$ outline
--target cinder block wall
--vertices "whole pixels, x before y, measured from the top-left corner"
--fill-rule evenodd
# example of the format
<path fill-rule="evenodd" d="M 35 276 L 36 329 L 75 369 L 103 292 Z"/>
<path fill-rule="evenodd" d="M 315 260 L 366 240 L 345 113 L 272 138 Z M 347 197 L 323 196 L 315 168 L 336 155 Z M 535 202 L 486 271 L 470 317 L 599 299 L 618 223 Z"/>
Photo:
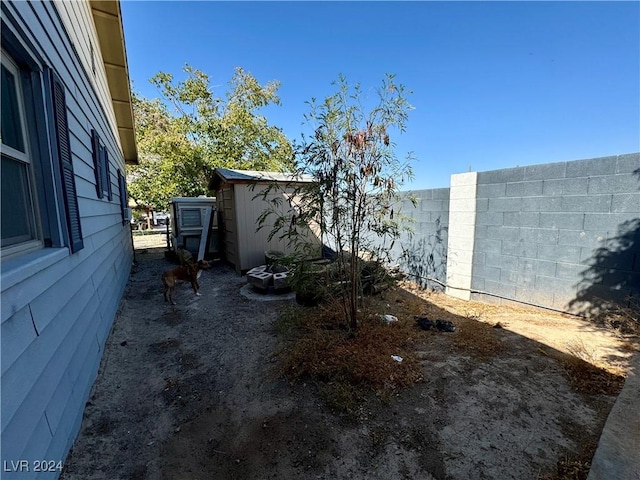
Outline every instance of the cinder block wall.
<path fill-rule="evenodd" d="M 391 251 L 392 257 L 400 264 L 402 269 L 415 281 L 423 286 L 439 290 L 443 288 L 437 283 L 426 279 L 433 278 L 445 284 L 446 280 L 447 252 L 449 217 L 449 188 L 441 188 L 415 191 L 407 193 L 414 196 L 418 202 L 415 208 L 406 195 L 402 202 L 401 213 L 412 219 L 409 225 L 413 231 L 412 235 L 404 233 Z"/>
<path fill-rule="evenodd" d="M 640 153 L 595 159 L 530 166 L 477 173 L 477 188 L 475 236 L 471 288 L 496 295 L 564 310 L 585 310 L 587 300 L 598 305 L 599 299 L 623 300 L 628 293 L 640 293 Z M 505 301 L 496 297 L 475 293 L 471 298 L 489 301 Z"/>
<path fill-rule="evenodd" d="M 412 218 L 413 236 L 404 234 L 391 251 L 392 257 L 413 280 L 431 288 L 441 289 L 440 285 L 426 279 L 433 278 L 452 287 L 460 286 L 456 281 L 466 279 L 471 271 L 471 282 L 463 288 L 449 288 L 446 292 L 465 298 L 506 304 L 513 300 L 578 313 L 589 313 L 611 300 L 624 303 L 629 293 L 640 298 L 640 153 L 631 154 L 457 175 L 452 175 L 452 188 L 407 192 L 417 197 L 417 208 L 406 197 L 401 204 L 402 213 Z M 465 239 L 465 244 L 456 246 L 456 240 Z M 468 185 L 470 178 L 475 178 L 475 185 Z M 471 252 L 467 252 L 466 245 L 471 245 Z"/>

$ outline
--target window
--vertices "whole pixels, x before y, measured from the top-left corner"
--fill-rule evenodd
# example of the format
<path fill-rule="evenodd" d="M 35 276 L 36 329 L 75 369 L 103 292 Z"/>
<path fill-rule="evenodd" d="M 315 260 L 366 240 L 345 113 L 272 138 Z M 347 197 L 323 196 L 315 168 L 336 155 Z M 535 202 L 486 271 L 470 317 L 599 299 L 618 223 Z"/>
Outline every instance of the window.
<path fill-rule="evenodd" d="M 182 219 L 181 223 L 182 227 L 186 228 L 193 227 L 201 227 L 202 223 L 201 212 L 199 208 L 181 208 L 180 212 L 182 215 Z"/>
<path fill-rule="evenodd" d="M 28 147 L 29 143 L 26 122 L 24 100 L 18 67 L 6 53 L 2 50 L 1 75 L 1 137 L 2 141 L 1 172 L 1 245 L 3 252 L 16 252 L 39 248 L 42 244 L 38 229 L 37 204 L 34 200 L 34 184 L 31 152 Z"/>
<path fill-rule="evenodd" d="M 47 247 L 69 246 L 73 254 L 83 248 L 83 243 L 70 146 L 65 90 L 63 84 L 53 71 L 36 64 L 26 50 L 2 22 L 1 91 L 1 215 L 1 254 L 3 258 Z"/>

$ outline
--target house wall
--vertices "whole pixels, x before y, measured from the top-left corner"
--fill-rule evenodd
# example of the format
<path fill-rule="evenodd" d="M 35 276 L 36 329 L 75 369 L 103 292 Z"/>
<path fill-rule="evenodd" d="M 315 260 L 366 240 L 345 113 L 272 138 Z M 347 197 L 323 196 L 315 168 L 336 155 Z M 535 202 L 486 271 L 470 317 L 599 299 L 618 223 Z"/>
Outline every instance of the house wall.
<path fill-rule="evenodd" d="M 48 460 L 63 461 L 79 429 L 85 404 L 97 372 L 102 351 L 128 277 L 133 254 L 129 226 L 122 221 L 116 171 L 124 172 L 124 161 L 113 119 L 113 112 L 105 90 L 106 82 L 103 69 L 97 69 L 95 76 L 86 71 L 87 45 L 78 39 L 91 38 L 96 52 L 98 48 L 92 20 L 85 3 L 9 2 L 2 1 L 2 18 L 32 53 L 40 66 L 53 68 L 65 86 L 72 158 L 85 248 L 72 255 L 68 248 L 47 248 L 1 261 L 1 385 L 2 393 L 1 434 L 1 465 L 20 460 Z M 113 199 L 97 200 L 91 140 L 91 129 L 96 129 L 109 153 Z M 2 478 L 56 478 L 59 472 L 37 474 L 3 470 Z M 73 42 L 67 34 L 70 30 L 78 33 Z"/>
<path fill-rule="evenodd" d="M 104 120 L 108 122 L 108 129 L 117 133 L 117 126 L 115 114 L 111 106 L 111 97 L 107 81 L 103 58 L 99 47 L 99 43 L 89 1 L 75 1 L 73 2 L 60 2 L 56 5 L 59 16 L 72 45 L 77 53 L 77 57 L 87 75 L 88 80 L 92 86 L 101 105 L 106 106 L 104 110 Z"/>
<path fill-rule="evenodd" d="M 439 245 L 439 258 L 447 258 L 446 283 L 464 293 L 467 298 L 504 303 L 514 300 L 568 311 L 585 313 L 609 300 L 624 301 L 628 294 L 640 295 L 640 153 L 465 174 L 453 175 L 448 200 L 449 208 L 430 199 L 423 199 L 414 211 L 405 204 L 405 213 L 414 217 L 414 236 L 402 242 L 411 254 L 411 262 L 406 262 L 398 250 L 394 250 L 395 258 L 415 280 L 431 275 L 433 262 L 430 256 L 434 244 Z M 433 241 L 437 228 L 448 229 L 447 249 Z M 413 192 L 420 196 L 435 195 L 435 191 Z M 461 278 L 469 281 L 466 286 L 455 283 Z M 457 238 L 466 241 L 462 246 L 453 241 Z M 432 209 L 427 220 L 424 207 Z"/>

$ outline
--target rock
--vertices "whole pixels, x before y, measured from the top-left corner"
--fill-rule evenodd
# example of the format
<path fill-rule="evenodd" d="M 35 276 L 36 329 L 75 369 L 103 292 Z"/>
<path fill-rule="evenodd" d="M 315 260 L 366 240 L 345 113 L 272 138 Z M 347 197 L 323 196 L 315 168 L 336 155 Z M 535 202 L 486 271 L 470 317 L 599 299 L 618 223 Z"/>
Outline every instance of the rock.
<path fill-rule="evenodd" d="M 435 326 L 435 323 L 426 317 L 423 317 L 418 316 L 414 317 L 416 319 L 416 323 L 420 326 L 421 329 L 425 330 L 429 330 Z"/>
<path fill-rule="evenodd" d="M 439 331 L 448 332 L 453 332 L 455 331 L 455 327 L 452 322 L 445 320 L 436 320 L 435 326 Z"/>
<path fill-rule="evenodd" d="M 416 322 L 422 330 L 430 330 L 433 328 L 439 331 L 446 332 L 455 332 L 455 327 L 452 322 L 445 320 L 436 320 L 435 322 L 427 318 L 428 317 L 415 316 Z"/>
<path fill-rule="evenodd" d="M 392 315 L 386 314 L 382 315 L 380 315 L 381 319 L 385 321 L 388 324 L 393 323 L 398 321 L 398 318 Z"/>

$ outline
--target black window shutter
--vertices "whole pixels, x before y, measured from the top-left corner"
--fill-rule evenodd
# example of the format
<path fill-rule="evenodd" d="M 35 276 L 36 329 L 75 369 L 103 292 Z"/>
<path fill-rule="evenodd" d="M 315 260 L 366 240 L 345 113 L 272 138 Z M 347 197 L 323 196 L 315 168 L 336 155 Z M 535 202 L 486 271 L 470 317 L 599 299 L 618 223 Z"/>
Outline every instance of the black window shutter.
<path fill-rule="evenodd" d="M 75 179 L 71 155 L 67 114 L 65 92 L 64 87 L 58 77 L 52 71 L 52 90 L 54 118 L 57 144 L 62 175 L 62 179 L 64 202 L 66 209 L 66 214 L 67 226 L 69 233 L 71 253 L 75 253 L 83 248 L 83 242 L 78 204 L 77 199 Z"/>
<path fill-rule="evenodd" d="M 101 173 L 101 152 L 99 135 L 95 129 L 92 129 L 91 133 L 92 135 L 92 152 L 96 184 L 96 190 L 97 196 L 100 200 L 103 196 L 102 182 Z"/>
<path fill-rule="evenodd" d="M 125 222 L 125 209 L 128 205 L 127 193 L 126 188 L 125 178 L 118 168 L 118 183 L 120 199 L 120 203 L 122 219 L 123 225 Z"/>
<path fill-rule="evenodd" d="M 113 197 L 110 170 L 109 158 L 107 150 L 105 146 L 104 151 L 104 158 L 106 174 L 106 183 L 108 199 L 110 201 L 112 201 Z"/>

